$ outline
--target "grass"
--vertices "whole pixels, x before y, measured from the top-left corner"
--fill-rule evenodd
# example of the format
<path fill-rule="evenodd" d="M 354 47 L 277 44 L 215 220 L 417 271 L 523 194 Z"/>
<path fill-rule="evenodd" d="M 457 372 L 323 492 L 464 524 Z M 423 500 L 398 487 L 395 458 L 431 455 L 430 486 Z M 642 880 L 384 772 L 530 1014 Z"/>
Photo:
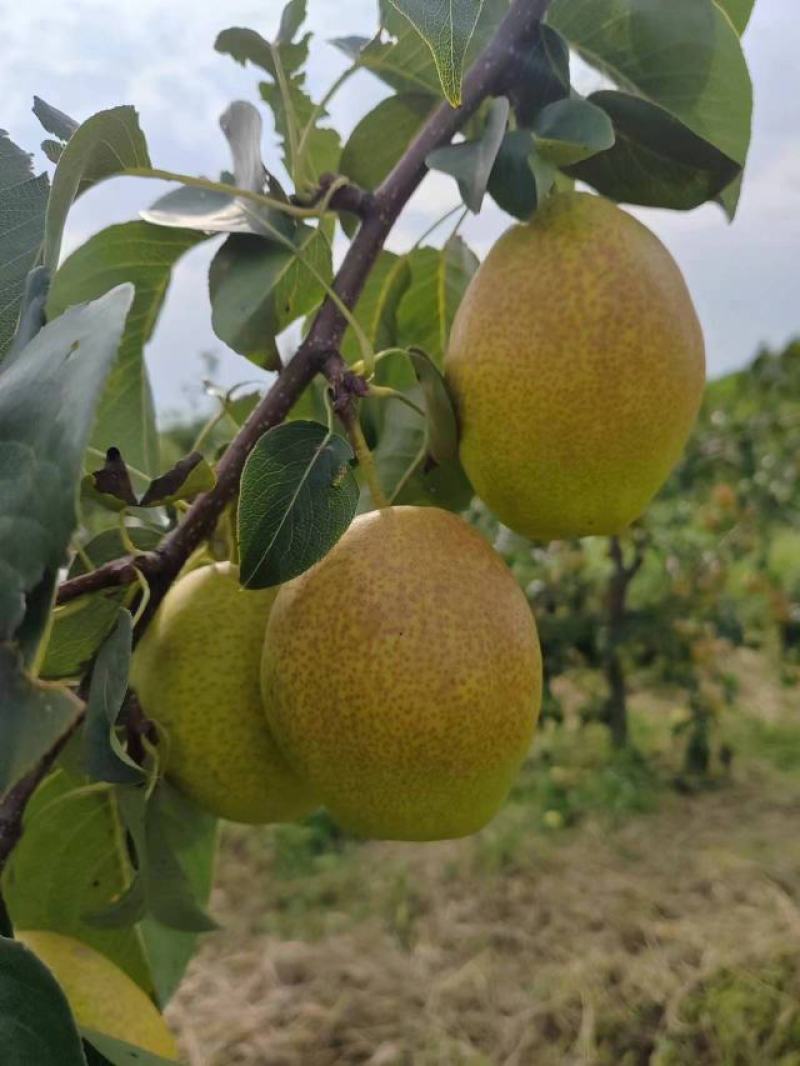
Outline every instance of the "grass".
<path fill-rule="evenodd" d="M 669 693 L 634 695 L 632 736 L 645 757 L 613 754 L 601 727 L 578 728 L 568 715 L 564 728 L 545 728 L 504 810 L 483 832 L 465 840 L 429 845 L 362 843 L 344 838 L 325 816 L 271 830 L 228 829 L 213 907 L 226 932 L 209 937 L 171 1009 L 191 1066 L 590 1066 L 800 1066 L 800 961 L 791 949 L 800 934 L 800 840 L 796 831 L 800 796 L 800 722 L 795 722 L 798 690 L 783 687 L 776 664 L 746 656 L 735 664 L 741 704 L 720 717 L 718 737 L 736 752 L 729 775 L 718 765 L 710 789 L 682 795 L 672 787 L 682 752 L 672 726 L 681 709 Z"/>
<path fill-rule="evenodd" d="M 679 1031 L 663 1040 L 654 1061 L 657 1066 L 678 1066 L 690 1062 L 718 1063 L 722 1066 L 748 1066 L 753 1063 L 774 1064 L 778 1066 L 800 1066 L 800 971 L 796 957 L 786 954 L 749 969 L 736 970 L 724 967 L 712 975 L 694 991 L 686 996 L 679 1013 Z"/>

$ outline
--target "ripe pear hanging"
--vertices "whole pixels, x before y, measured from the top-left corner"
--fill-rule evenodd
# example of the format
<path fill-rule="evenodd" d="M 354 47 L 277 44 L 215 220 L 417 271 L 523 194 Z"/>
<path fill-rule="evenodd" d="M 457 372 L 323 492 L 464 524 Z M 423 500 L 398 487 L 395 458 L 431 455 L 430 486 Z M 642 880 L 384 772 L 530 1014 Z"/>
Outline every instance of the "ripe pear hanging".
<path fill-rule="evenodd" d="M 457 406 L 461 436 L 461 460 L 476 492 L 504 524 L 522 535 L 543 540 L 618 533 L 641 514 L 676 464 L 697 416 L 704 386 L 705 364 L 702 330 L 683 277 L 668 251 L 644 225 L 606 199 L 585 193 L 564 193 L 551 197 L 528 224 L 514 226 L 496 243 L 470 283 L 454 321 L 445 362 L 446 377 Z"/>
<path fill-rule="evenodd" d="M 213 814 L 236 821 L 256 823 L 291 820 L 309 812 L 315 806 L 314 797 L 283 760 L 268 729 L 261 702 L 259 676 L 264 633 L 276 590 L 244 591 L 239 586 L 238 569 L 228 562 L 203 566 L 181 577 L 170 589 L 133 657 L 132 681 L 146 714 L 166 730 L 167 775 L 182 792 Z"/>
<path fill-rule="evenodd" d="M 527 600 L 502 560 L 475 530 L 453 514 L 435 508 L 394 507 L 360 516 L 329 554 L 311 569 L 280 589 L 270 617 L 262 662 L 262 695 L 273 734 L 297 776 L 309 781 L 337 822 L 361 836 L 393 839 L 428 840 L 462 836 L 482 828 L 502 804 L 530 744 L 541 696 L 541 660 L 535 624 Z"/>

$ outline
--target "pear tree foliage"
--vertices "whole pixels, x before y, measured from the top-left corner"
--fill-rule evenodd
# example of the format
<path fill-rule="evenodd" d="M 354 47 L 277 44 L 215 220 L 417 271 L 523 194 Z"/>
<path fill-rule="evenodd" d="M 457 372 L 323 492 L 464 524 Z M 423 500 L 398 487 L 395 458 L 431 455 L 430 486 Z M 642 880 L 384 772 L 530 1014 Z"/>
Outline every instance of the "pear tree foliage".
<path fill-rule="evenodd" d="M 233 102 L 220 120 L 232 157 L 231 170 L 210 178 L 169 172 L 151 158 L 134 101 L 72 119 L 69 101 L 35 101 L 46 163 L 0 132 L 0 935 L 0 1004 L 17 1002 L 22 981 L 35 991 L 40 1065 L 132 1062 L 130 1047 L 79 1032 L 47 971 L 9 939 L 15 926 L 63 932 L 98 949 L 164 1007 L 205 931 L 215 839 L 214 822 L 164 781 L 157 724 L 145 721 L 127 682 L 132 648 L 177 573 L 199 553 L 240 558 L 246 585 L 263 588 L 300 573 L 328 552 L 358 513 L 386 500 L 463 512 L 472 494 L 458 458 L 456 414 L 441 373 L 454 314 L 478 262 L 460 229 L 490 202 L 514 218 L 527 220 L 552 193 L 578 179 L 616 202 L 688 210 L 714 200 L 734 218 L 749 144 L 753 93 L 740 40 L 753 0 L 452 0 L 379 0 L 375 22 L 333 42 L 338 74 L 330 94 L 312 94 L 305 73 L 313 38 L 305 27 L 307 0 L 290 0 L 270 39 L 244 26 L 225 29 L 208 47 L 254 74 L 253 100 Z M 160 432 L 144 355 L 175 271 L 188 251 L 215 235 L 224 237 L 195 302 L 207 309 L 219 342 L 281 377 L 272 392 L 207 385 L 213 410 L 207 422 L 185 431 Z M 145 204 L 149 178 L 167 179 L 174 187 L 130 221 L 105 228 L 64 258 L 63 230 L 74 200 L 121 176 L 138 178 Z M 427 169 L 451 178 L 452 209 L 418 240 L 386 251 L 387 226 L 373 211 L 376 189 L 401 189 L 397 214 Z M 340 133 L 328 112 L 333 94 L 355 74 L 375 81 L 383 99 Z M 569 80 L 573 55 L 594 66 L 608 86 L 583 98 Z M 29 1031 L 3 1024 L 4 1046 L 14 1061 L 25 1059 Z M 263 122 L 269 129 L 267 158 L 261 155 Z M 404 177 L 407 160 L 416 161 L 414 183 Z"/>

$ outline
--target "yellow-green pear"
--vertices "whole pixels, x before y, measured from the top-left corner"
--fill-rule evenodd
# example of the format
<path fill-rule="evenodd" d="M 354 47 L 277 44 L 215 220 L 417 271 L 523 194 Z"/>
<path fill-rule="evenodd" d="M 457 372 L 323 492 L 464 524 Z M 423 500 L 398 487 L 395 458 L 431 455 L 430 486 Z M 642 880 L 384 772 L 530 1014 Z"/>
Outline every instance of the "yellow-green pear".
<path fill-rule="evenodd" d="M 524 594 L 494 549 L 465 521 L 438 508 L 391 507 L 360 516 L 326 557 L 280 590 L 270 616 L 262 663 L 262 691 L 272 732 L 296 773 L 310 781 L 335 820 L 357 835 L 391 839 L 426 840 L 459 837 L 482 828 L 502 804 L 530 744 L 540 703 L 541 659 L 535 623 Z"/>
<path fill-rule="evenodd" d="M 131 678 L 145 713 L 165 731 L 166 774 L 179 789 L 211 813 L 235 821 L 257 823 L 290 820 L 308 813 L 316 805 L 309 789 L 287 765 L 270 734 L 261 701 L 259 680 L 260 662 L 267 622 L 276 594 L 274 589 L 247 591 L 240 589 L 237 568 L 228 562 L 199 567 L 180 578 L 167 593 L 135 653 Z"/>
<path fill-rule="evenodd" d="M 70 937 L 48 931 L 15 931 L 15 936 L 23 943 L 50 969 L 63 991 L 78 1024 L 168 1059 L 177 1059 L 178 1050 L 175 1041 L 162 1016 L 143 990 L 126 974 L 107 958 L 88 946 Z"/>
<path fill-rule="evenodd" d="M 513 226 L 496 243 L 470 283 L 454 320 L 445 361 L 446 377 L 459 414 L 462 462 L 475 490 L 502 522 L 521 534 L 541 540 L 617 533 L 642 513 L 678 460 L 695 420 L 704 388 L 704 343 L 698 319 L 680 270 L 658 238 L 636 219 L 607 200 L 584 192 L 553 195 L 527 224 Z"/>

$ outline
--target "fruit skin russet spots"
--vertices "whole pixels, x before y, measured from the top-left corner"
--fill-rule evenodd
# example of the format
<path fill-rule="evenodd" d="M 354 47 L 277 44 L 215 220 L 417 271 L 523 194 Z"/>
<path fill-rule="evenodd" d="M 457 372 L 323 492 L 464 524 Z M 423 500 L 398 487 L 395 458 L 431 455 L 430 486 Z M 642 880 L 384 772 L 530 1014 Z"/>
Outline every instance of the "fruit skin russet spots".
<path fill-rule="evenodd" d="M 395 839 L 424 840 L 463 836 L 484 826 L 503 802 L 530 743 L 540 703 L 541 661 L 535 624 L 526 599 L 501 559 L 481 536 L 458 517 L 435 508 L 395 507 L 360 516 L 324 560 L 280 590 L 270 617 L 262 664 L 262 693 L 273 733 L 293 769 L 311 781 L 335 819 L 358 835 Z"/>
<path fill-rule="evenodd" d="M 170 1060 L 177 1059 L 178 1049 L 174 1039 L 161 1015 L 143 990 L 126 974 L 102 954 L 75 939 L 48 931 L 17 931 L 14 935 L 31 950 L 51 971 L 62 988 L 78 1024 L 123 1041 Z"/>
<path fill-rule="evenodd" d="M 641 514 L 677 462 L 698 413 L 704 384 L 705 366 L 702 332 L 684 280 L 669 252 L 645 226 L 604 198 L 584 193 L 554 194 L 528 224 L 511 227 L 495 245 L 469 285 L 454 322 L 445 363 L 446 377 L 457 405 L 461 432 L 461 459 L 476 492 L 505 524 L 520 534 L 543 540 L 618 532 Z"/>
<path fill-rule="evenodd" d="M 259 667 L 267 621 L 275 596 L 275 590 L 244 591 L 239 588 L 238 568 L 228 562 L 203 566 L 181 577 L 169 591 L 134 655 L 132 681 L 146 714 L 166 730 L 167 775 L 178 788 L 210 812 L 235 821 L 261 823 L 294 819 L 308 813 L 316 804 L 308 788 L 297 779 L 280 754 L 266 724 L 259 689 Z"/>

